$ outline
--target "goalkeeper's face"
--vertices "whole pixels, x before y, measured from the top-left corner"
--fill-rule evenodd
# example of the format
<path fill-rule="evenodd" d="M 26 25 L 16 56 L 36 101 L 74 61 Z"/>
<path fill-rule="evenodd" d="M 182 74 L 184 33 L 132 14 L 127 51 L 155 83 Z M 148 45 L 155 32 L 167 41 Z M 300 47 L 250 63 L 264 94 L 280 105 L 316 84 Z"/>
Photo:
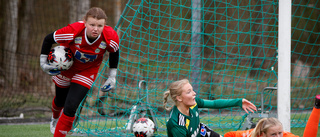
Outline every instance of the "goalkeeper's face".
<path fill-rule="evenodd" d="M 266 133 L 263 132 L 262 137 L 283 137 L 283 130 L 282 125 L 278 125 L 268 128 Z"/>
<path fill-rule="evenodd" d="M 181 89 L 182 93 L 181 91 L 181 95 L 177 96 L 177 100 L 179 101 L 179 105 L 182 105 L 188 107 L 188 108 L 195 105 L 196 104 L 195 100 L 196 94 L 193 90 L 193 88 L 190 83 L 188 83 L 184 85 Z"/>
<path fill-rule="evenodd" d="M 105 25 L 105 19 L 97 19 L 92 17 L 88 17 L 86 21 L 85 20 L 85 25 L 87 29 L 86 32 L 87 37 L 91 39 L 96 39 L 102 32 Z"/>

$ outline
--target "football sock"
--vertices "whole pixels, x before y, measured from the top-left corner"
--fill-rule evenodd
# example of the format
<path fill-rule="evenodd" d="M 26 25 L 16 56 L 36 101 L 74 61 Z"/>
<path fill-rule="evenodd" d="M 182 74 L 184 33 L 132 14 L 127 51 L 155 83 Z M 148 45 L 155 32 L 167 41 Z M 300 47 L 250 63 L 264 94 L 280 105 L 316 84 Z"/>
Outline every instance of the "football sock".
<path fill-rule="evenodd" d="M 320 117 L 320 108 L 318 108 L 314 107 L 309 118 L 306 126 L 305 129 L 303 136 L 304 137 L 315 137 L 317 136 L 318 128 Z"/>
<path fill-rule="evenodd" d="M 316 108 L 320 109 L 320 94 L 316 96 L 315 99 L 315 108 Z"/>
<path fill-rule="evenodd" d="M 57 107 L 54 102 L 55 98 L 55 96 L 52 102 L 52 106 L 53 118 L 56 119 L 60 117 L 61 109 L 62 111 L 63 107 Z"/>
<path fill-rule="evenodd" d="M 72 117 L 66 116 L 63 112 L 61 116 L 59 119 L 55 130 L 54 137 L 65 137 L 67 134 L 72 128 L 74 119 L 76 118 L 74 117 Z"/>

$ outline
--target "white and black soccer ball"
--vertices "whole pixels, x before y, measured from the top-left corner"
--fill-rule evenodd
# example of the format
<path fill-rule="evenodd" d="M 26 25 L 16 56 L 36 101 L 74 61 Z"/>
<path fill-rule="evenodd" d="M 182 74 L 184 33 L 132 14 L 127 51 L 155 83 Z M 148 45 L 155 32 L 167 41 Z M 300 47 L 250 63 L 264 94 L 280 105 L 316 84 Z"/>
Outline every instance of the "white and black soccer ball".
<path fill-rule="evenodd" d="M 155 125 L 153 121 L 148 118 L 139 118 L 133 125 L 133 132 L 135 136 L 136 137 L 149 137 L 153 136 L 155 129 Z"/>
<path fill-rule="evenodd" d="M 72 51 L 68 48 L 64 46 L 57 46 L 52 49 L 51 49 L 47 59 L 49 64 L 58 68 L 58 70 L 63 71 L 67 70 L 72 66 L 73 62 L 73 55 Z"/>

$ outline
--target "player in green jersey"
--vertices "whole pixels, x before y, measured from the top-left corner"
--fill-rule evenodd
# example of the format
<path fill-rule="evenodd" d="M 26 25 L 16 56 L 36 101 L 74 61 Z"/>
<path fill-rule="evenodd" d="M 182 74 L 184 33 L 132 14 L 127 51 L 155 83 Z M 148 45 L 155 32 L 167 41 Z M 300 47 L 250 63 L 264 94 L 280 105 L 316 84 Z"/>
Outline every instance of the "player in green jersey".
<path fill-rule="evenodd" d="M 169 119 L 167 122 L 167 133 L 168 137 L 223 137 L 217 133 L 213 131 L 205 125 L 201 123 L 199 117 L 198 108 L 210 108 L 217 109 L 238 106 L 243 108 L 246 112 L 250 111 L 252 112 L 256 111 L 256 106 L 248 100 L 244 99 L 226 99 L 208 100 L 197 98 L 195 93 L 191 85 L 187 79 L 176 81 L 169 86 L 169 90 L 164 93 L 164 102 L 163 100 L 164 105 L 167 110 L 171 110 Z M 169 108 L 166 107 L 169 95 L 170 95 L 172 99 L 176 104 Z"/>

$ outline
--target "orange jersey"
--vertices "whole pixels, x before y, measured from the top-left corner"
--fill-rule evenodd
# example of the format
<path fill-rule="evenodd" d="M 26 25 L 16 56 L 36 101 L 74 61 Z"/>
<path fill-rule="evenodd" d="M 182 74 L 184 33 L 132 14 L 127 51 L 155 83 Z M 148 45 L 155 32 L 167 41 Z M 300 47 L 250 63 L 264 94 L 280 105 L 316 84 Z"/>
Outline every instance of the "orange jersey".
<path fill-rule="evenodd" d="M 249 130 L 238 131 L 234 131 L 228 132 L 223 136 L 226 137 L 251 137 L 251 132 L 254 130 L 252 129 Z M 285 131 L 283 133 L 283 137 L 300 137 L 298 136 L 297 136 L 289 132 Z"/>

